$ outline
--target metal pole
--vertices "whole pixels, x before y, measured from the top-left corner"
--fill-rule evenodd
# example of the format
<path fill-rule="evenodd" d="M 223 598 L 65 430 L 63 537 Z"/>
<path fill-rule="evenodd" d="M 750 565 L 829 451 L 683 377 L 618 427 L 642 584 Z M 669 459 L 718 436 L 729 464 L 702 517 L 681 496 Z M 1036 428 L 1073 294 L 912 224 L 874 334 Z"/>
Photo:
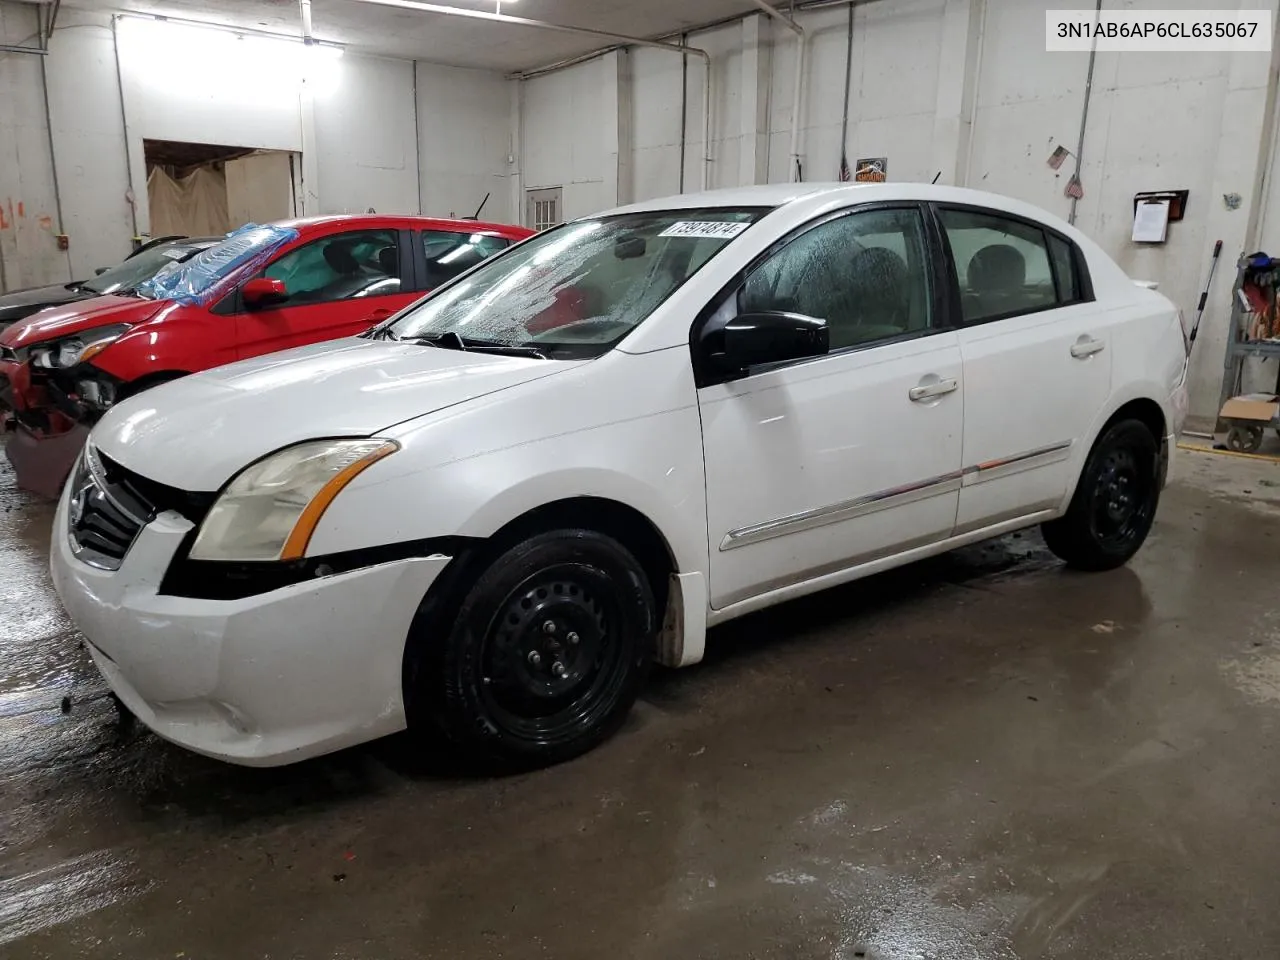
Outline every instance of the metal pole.
<path fill-rule="evenodd" d="M 1097 49 L 1097 36 L 1095 31 L 1093 36 L 1088 64 L 1083 106 L 1076 151 L 1074 155 L 1075 163 L 1073 178 L 1078 184 L 1080 172 L 1082 167 L 1082 157 L 1089 109 L 1091 97 L 1091 92 Z M 1071 200 L 1068 222 L 1074 226 L 1076 218 L 1078 198 L 1073 196 Z M 1095 17 L 1095 25 L 1099 19 L 1103 0 L 1096 0 Z"/>

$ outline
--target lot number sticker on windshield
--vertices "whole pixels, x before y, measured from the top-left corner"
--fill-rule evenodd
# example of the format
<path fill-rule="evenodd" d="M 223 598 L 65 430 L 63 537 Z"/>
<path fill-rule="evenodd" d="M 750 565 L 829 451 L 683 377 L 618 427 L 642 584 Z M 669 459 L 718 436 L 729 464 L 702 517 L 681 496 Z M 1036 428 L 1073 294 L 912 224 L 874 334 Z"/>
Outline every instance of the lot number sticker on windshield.
<path fill-rule="evenodd" d="M 681 221 L 673 224 L 658 235 L 662 237 L 677 237 L 731 239 L 743 232 L 750 224 L 742 222 L 712 222 Z"/>

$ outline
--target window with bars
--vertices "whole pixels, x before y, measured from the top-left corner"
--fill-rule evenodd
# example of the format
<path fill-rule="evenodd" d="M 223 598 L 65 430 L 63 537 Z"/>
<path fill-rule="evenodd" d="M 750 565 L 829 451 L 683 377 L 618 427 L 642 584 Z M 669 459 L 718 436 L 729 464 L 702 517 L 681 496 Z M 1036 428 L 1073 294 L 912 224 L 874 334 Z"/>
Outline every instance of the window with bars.
<path fill-rule="evenodd" d="M 527 213 L 527 225 L 534 230 L 542 231 L 557 225 L 561 222 L 562 187 L 528 190 Z"/>

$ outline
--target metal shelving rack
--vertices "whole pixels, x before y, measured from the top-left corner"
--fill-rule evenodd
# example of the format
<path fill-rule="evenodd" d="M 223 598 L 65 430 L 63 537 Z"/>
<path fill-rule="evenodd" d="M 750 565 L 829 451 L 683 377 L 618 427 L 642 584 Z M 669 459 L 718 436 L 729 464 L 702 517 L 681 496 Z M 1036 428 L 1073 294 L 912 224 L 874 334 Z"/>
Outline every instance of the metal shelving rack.
<path fill-rule="evenodd" d="M 1237 263 L 1237 272 L 1231 295 L 1232 308 L 1230 316 L 1229 338 L 1224 359 L 1224 373 L 1218 410 L 1232 397 L 1236 395 L 1240 387 L 1244 358 L 1249 357 L 1280 358 L 1280 341 L 1252 341 L 1244 339 L 1243 319 L 1245 312 L 1240 302 L 1240 295 L 1248 261 L 1242 257 Z M 1280 386 L 1280 375 L 1278 375 L 1278 386 Z"/>

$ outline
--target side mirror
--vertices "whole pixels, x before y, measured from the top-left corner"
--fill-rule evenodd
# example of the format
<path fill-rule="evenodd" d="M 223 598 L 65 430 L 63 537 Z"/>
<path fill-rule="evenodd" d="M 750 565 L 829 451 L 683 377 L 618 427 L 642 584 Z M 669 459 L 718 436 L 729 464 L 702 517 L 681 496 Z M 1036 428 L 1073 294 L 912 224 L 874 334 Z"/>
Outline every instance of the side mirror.
<path fill-rule="evenodd" d="M 829 352 L 829 331 L 826 321 L 800 314 L 783 312 L 743 313 L 729 321 L 724 328 L 722 363 L 734 369 L 742 370 L 756 365 L 822 356 Z"/>
<path fill-rule="evenodd" d="M 241 293 L 245 305 L 251 308 L 261 308 L 280 303 L 287 299 L 288 293 L 285 285 L 281 280 L 263 277 L 259 277 L 248 280 L 242 288 Z"/>
<path fill-rule="evenodd" d="M 107 272 L 111 267 L 99 267 L 95 269 L 95 275 L 99 276 Z"/>

